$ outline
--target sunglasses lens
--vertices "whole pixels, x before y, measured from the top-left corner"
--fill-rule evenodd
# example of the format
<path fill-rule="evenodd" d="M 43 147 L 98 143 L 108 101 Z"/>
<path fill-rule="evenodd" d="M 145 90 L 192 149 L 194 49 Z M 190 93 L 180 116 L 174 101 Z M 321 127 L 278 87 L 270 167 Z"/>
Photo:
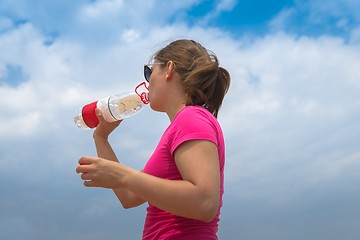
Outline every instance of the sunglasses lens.
<path fill-rule="evenodd" d="M 152 71 L 151 70 L 148 66 L 144 66 L 144 76 L 147 82 L 149 82 Z"/>

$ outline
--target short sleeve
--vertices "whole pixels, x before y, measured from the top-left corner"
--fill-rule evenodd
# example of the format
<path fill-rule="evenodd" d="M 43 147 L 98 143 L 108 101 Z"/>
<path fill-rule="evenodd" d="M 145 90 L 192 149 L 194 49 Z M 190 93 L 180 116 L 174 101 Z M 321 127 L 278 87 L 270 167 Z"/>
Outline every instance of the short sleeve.
<path fill-rule="evenodd" d="M 173 126 L 174 128 L 171 135 L 169 137 L 169 142 L 171 154 L 174 154 L 174 151 L 183 143 L 187 141 L 194 140 L 207 140 L 213 142 L 218 146 L 217 134 L 216 129 L 213 123 L 213 117 L 210 113 L 208 114 L 206 109 L 200 108 L 187 108 L 186 111 L 180 112 L 173 122 Z"/>

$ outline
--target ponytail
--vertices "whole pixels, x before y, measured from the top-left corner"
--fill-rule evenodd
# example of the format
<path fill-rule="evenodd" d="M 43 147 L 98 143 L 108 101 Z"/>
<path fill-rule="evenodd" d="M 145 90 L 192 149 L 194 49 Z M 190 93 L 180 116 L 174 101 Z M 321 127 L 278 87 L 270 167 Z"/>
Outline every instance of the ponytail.
<path fill-rule="evenodd" d="M 174 70 L 179 73 L 182 79 L 182 83 L 185 93 L 187 94 L 186 105 L 189 106 L 199 105 L 204 107 L 216 117 L 217 117 L 224 98 L 230 86 L 230 74 L 225 68 L 219 67 L 219 63 L 215 54 L 207 50 L 200 44 L 192 40 L 177 40 L 159 51 L 153 57 L 162 62 L 172 61 L 176 64 Z"/>
<path fill-rule="evenodd" d="M 218 113 L 225 95 L 229 89 L 230 81 L 230 76 L 227 70 L 219 66 L 217 58 L 213 53 L 211 56 L 212 61 L 207 64 L 202 64 L 202 67 L 198 67 L 185 76 L 184 82 L 184 89 L 188 96 L 187 100 L 186 105 L 199 105 L 204 107 L 216 117 L 218 116 Z M 198 61 L 203 61 L 203 59 L 198 59 Z"/>

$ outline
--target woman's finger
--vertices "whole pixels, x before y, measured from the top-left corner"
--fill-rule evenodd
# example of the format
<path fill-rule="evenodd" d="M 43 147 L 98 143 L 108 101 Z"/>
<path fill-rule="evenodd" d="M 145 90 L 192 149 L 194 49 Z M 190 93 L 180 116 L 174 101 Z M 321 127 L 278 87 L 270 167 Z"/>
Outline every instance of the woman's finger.
<path fill-rule="evenodd" d="M 102 113 L 100 109 L 96 108 L 95 111 L 95 113 L 99 120 L 101 122 L 105 121 L 105 120 L 102 115 Z"/>
<path fill-rule="evenodd" d="M 84 186 L 89 187 L 101 187 L 97 184 L 96 183 L 96 182 L 91 180 L 84 181 Z"/>
<path fill-rule="evenodd" d="M 88 173 L 89 171 L 89 170 L 88 166 L 83 165 L 79 165 L 76 169 L 76 173 Z"/>
<path fill-rule="evenodd" d="M 95 159 L 97 158 L 93 157 L 84 156 L 82 157 L 78 160 L 78 163 L 81 165 L 88 165 L 93 163 L 97 160 Z"/>
<path fill-rule="evenodd" d="M 93 182 L 89 180 L 90 181 L 84 181 L 83 185 L 84 183 L 84 186 L 89 187 L 93 187 Z"/>
<path fill-rule="evenodd" d="M 79 173 L 85 173 L 90 172 L 93 168 L 93 166 L 91 166 L 92 163 L 85 160 L 85 161 L 80 159 L 79 162 L 79 164 L 77 168 L 76 167 L 76 172 Z"/>
<path fill-rule="evenodd" d="M 81 179 L 84 180 L 90 180 L 91 182 L 92 178 L 91 173 L 87 173 L 89 172 L 81 174 Z"/>

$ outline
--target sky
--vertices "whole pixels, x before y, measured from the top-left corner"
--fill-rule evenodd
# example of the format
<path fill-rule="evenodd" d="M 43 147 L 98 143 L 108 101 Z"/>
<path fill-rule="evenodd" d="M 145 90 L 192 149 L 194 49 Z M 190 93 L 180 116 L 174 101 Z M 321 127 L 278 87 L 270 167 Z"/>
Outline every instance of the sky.
<path fill-rule="evenodd" d="M 96 155 L 91 131 L 82 131 L 74 126 L 73 117 L 82 105 L 107 96 L 131 90 L 143 80 L 143 64 L 147 63 L 154 52 L 176 39 L 185 38 L 198 41 L 218 56 L 221 65 L 230 71 L 232 82 L 218 117 L 224 132 L 226 143 L 225 192 L 218 235 L 220 239 L 283 240 L 351 240 L 360 238 L 360 14 L 360 2 L 356 0 L 188 0 L 178 1 L 70 0 L 56 1 L 34 0 L 0 0 L 0 239 L 87 239 L 140 239 L 147 205 L 124 211 L 111 190 L 84 187 L 79 175 L 74 172 L 80 156 Z M 119 159 L 124 165 L 141 170 L 170 121 L 165 114 L 155 112 L 148 108 L 123 122 L 110 138 Z"/>

